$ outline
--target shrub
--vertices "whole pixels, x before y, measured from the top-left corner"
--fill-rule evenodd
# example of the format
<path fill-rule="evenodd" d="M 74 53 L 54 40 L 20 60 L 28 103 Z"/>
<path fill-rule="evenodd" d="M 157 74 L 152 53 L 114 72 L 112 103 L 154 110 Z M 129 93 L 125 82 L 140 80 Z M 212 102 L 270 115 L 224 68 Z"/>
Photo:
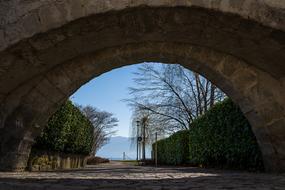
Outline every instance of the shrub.
<path fill-rule="evenodd" d="M 161 164 L 168 164 L 173 165 L 182 164 L 201 165 L 211 167 L 217 167 L 237 169 L 258 170 L 264 170 L 262 156 L 255 137 L 247 120 L 243 115 L 240 109 L 229 99 L 227 99 L 222 102 L 217 104 L 206 113 L 191 124 L 191 130 L 178 132 L 165 139 L 158 141 L 158 162 Z M 155 144 L 153 144 L 153 151 L 154 149 Z"/>
<path fill-rule="evenodd" d="M 87 159 L 87 164 L 90 165 L 95 165 L 103 163 L 108 163 L 111 161 L 108 159 L 95 156 L 92 156 Z"/>
<path fill-rule="evenodd" d="M 217 104 L 205 114 L 201 117 L 197 119 L 192 123 L 189 141 L 189 159 L 192 164 L 201 164 L 207 166 L 222 167 L 240 169 L 254 169 L 263 170 L 263 165 L 262 156 L 255 137 L 247 120 L 243 115 L 240 109 L 229 98 L 224 101 Z"/>
<path fill-rule="evenodd" d="M 180 131 L 176 133 L 165 139 L 158 141 L 158 151 L 157 156 L 158 154 L 158 160 L 160 164 L 180 165 L 188 162 L 189 148 L 188 144 L 189 142 L 189 131 Z M 153 150 L 155 150 L 155 144 L 153 144 Z"/>
<path fill-rule="evenodd" d="M 49 120 L 47 125 L 44 129 L 42 135 L 36 139 L 36 143 L 34 144 L 33 149 L 52 151 L 67 153 L 81 154 L 88 155 L 91 150 L 93 139 L 93 127 L 91 123 L 81 112 L 77 107 L 73 105 L 71 101 L 67 101 Z"/>

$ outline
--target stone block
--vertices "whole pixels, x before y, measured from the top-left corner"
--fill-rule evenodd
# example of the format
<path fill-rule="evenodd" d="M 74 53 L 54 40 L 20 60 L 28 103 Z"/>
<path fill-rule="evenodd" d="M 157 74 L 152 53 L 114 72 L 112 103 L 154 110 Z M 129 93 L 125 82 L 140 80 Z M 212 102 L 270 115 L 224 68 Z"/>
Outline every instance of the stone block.
<path fill-rule="evenodd" d="M 275 120 L 267 125 L 267 127 L 271 134 L 273 138 L 278 137 L 280 139 L 285 141 L 285 118 L 280 118 L 282 119 Z M 285 149 L 284 150 L 285 152 Z"/>
<path fill-rule="evenodd" d="M 58 103 L 58 102 L 66 97 L 66 95 L 61 92 L 59 88 L 55 85 L 50 82 L 47 78 L 43 78 L 39 83 L 36 88 L 38 89 L 40 93 L 47 97 L 54 103 Z"/>
<path fill-rule="evenodd" d="M 243 97 L 242 97 L 237 101 L 236 102 L 239 106 L 243 113 L 246 114 L 254 110 L 253 103 L 252 101 L 247 98 Z"/>
<path fill-rule="evenodd" d="M 255 103 L 257 104 L 255 109 L 259 111 L 258 112 L 260 116 L 264 120 L 265 124 L 269 124 L 274 121 L 278 119 L 280 119 L 284 117 L 284 111 L 282 106 L 273 100 L 263 100 L 263 101 L 259 103 Z"/>
<path fill-rule="evenodd" d="M 87 10 L 89 6 L 88 1 L 84 0 L 79 0 L 75 1 L 70 1 L 70 3 L 66 6 L 70 7 L 67 9 L 71 12 L 69 12 L 70 16 L 69 14 L 69 20 L 73 20 L 77 18 L 79 18 L 86 15 L 86 8 Z M 89 1 L 90 3 L 90 0 Z"/>
<path fill-rule="evenodd" d="M 233 73 L 237 72 L 242 67 L 238 64 L 236 64 L 237 60 L 231 56 L 225 56 L 220 62 L 217 66 L 217 68 L 216 68 L 221 74 L 227 76 L 225 77 L 229 78 L 231 77 Z"/>
<path fill-rule="evenodd" d="M 256 73 L 255 69 L 248 67 L 249 68 L 244 68 L 240 67 L 235 73 L 232 73 L 231 79 L 233 83 L 236 87 L 237 88 L 241 90 L 243 94 L 248 95 L 249 95 L 249 91 L 248 90 L 256 86 L 258 83 L 257 73 Z"/>
<path fill-rule="evenodd" d="M 281 159 L 284 159 L 285 161 L 285 138 L 284 135 L 282 139 L 278 139 L 280 140 L 276 143 L 277 147 L 276 148 L 278 155 L 279 156 L 281 161 L 284 161 Z"/>
<path fill-rule="evenodd" d="M 44 6 L 39 9 L 39 16 L 41 24 L 41 31 L 46 31 L 50 29 L 55 28 L 59 26 L 66 21 L 66 16 L 68 16 L 63 14 L 65 13 L 60 12 L 60 11 L 57 6 L 53 4 L 49 4 L 49 5 Z"/>
<path fill-rule="evenodd" d="M 266 124 L 265 123 L 262 117 L 261 115 L 260 117 L 258 110 L 254 109 L 253 110 L 246 113 L 244 113 L 245 117 L 249 120 L 250 123 L 253 128 L 260 128 L 265 127 Z"/>
<path fill-rule="evenodd" d="M 72 90 L 71 89 L 72 82 L 69 76 L 65 74 L 64 69 L 65 68 L 59 67 L 49 72 L 46 76 L 50 83 L 56 88 L 63 94 L 66 96 L 67 96 L 71 95 L 68 93 Z"/>
<path fill-rule="evenodd" d="M 23 35 L 25 38 L 35 34 L 37 33 L 40 27 L 40 20 L 38 16 L 37 11 L 36 13 L 35 11 L 31 13 L 23 16 L 20 21 L 23 28 Z"/>
<path fill-rule="evenodd" d="M 18 42 L 21 38 L 24 32 L 24 29 L 22 25 L 10 25 L 5 28 L 5 38 L 7 43 L 12 44 Z"/>
<path fill-rule="evenodd" d="M 21 108 L 24 115 L 24 117 L 36 117 L 36 115 L 39 116 L 38 114 L 43 113 L 49 110 L 49 107 L 53 105 L 54 103 L 51 101 L 50 101 L 49 97 L 46 96 L 42 94 L 41 93 L 37 88 L 35 88 L 28 94 L 27 94 L 23 100 Z"/>
<path fill-rule="evenodd" d="M 6 41 L 4 33 L 4 30 L 0 30 L 0 50 L 4 49 L 6 46 Z"/>

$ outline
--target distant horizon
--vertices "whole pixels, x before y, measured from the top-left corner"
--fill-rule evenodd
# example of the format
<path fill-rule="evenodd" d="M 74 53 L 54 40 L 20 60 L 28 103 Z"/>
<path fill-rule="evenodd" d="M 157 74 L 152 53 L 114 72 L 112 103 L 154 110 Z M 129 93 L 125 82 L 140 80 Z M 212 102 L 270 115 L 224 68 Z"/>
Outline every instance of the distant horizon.
<path fill-rule="evenodd" d="M 118 135 L 115 135 L 110 137 L 119 137 L 128 138 L 132 138 L 130 137 Z"/>
<path fill-rule="evenodd" d="M 123 155 L 125 151 L 126 158 L 130 160 L 132 159 L 136 159 L 136 146 L 133 146 L 132 142 L 130 141 L 130 137 L 127 137 L 118 136 L 114 137 L 111 137 L 110 141 L 105 145 L 101 148 L 100 148 L 96 154 L 96 156 L 102 157 L 110 159 L 123 160 Z M 151 146 L 147 146 L 146 150 L 146 154 L 147 158 L 150 158 L 151 156 Z"/>

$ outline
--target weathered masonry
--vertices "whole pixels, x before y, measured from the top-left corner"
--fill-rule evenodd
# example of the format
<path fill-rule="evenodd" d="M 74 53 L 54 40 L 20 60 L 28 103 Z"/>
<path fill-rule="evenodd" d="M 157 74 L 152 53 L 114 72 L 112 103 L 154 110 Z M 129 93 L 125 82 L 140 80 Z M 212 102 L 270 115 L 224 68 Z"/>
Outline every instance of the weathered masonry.
<path fill-rule="evenodd" d="M 93 78 L 103 73 L 119 67 L 145 61 L 151 61 L 169 63 L 178 63 L 205 76 L 225 92 L 239 105 L 250 122 L 262 151 L 265 164 L 268 171 L 285 171 L 285 0 L 279 0 L 48 0 L 44 1 L 32 0 L 0 0 L 0 140 L 0 170 L 20 170 L 25 167 L 33 140 L 40 132 L 51 115 L 76 89 Z"/>

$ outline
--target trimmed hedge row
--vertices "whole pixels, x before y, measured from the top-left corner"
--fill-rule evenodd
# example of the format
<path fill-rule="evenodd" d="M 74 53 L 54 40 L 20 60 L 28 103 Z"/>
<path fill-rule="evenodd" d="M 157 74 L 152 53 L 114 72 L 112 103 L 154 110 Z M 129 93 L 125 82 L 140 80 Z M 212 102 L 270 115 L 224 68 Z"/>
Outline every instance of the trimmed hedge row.
<path fill-rule="evenodd" d="M 33 147 L 33 150 L 40 150 L 60 152 L 67 153 L 79 154 L 88 155 L 91 151 L 93 139 L 93 130 L 94 130 L 93 126 L 86 116 L 85 117 L 77 107 L 73 105 L 71 101 L 67 101 L 49 120 L 47 125 L 44 130 L 41 136 L 36 139 L 36 142 Z"/>
<path fill-rule="evenodd" d="M 237 169 L 256 170 L 262 170 L 264 169 L 261 152 L 259 148 L 255 137 L 247 120 L 243 115 L 238 106 L 237 106 L 229 99 L 226 100 L 215 105 L 215 106 L 202 116 L 194 121 L 189 132 L 188 141 L 187 145 L 188 149 L 181 145 L 182 140 L 185 144 L 187 137 L 185 137 L 186 132 L 178 133 L 175 134 L 166 139 L 159 141 L 158 146 L 158 162 L 164 164 L 182 164 L 201 165 L 211 167 L 217 167 Z M 181 160 L 181 154 L 184 157 L 183 162 L 176 162 L 176 160 Z M 186 151 L 187 155 L 184 154 L 180 151 Z"/>
<path fill-rule="evenodd" d="M 160 164 L 179 165 L 184 164 L 188 162 L 189 154 L 189 131 L 180 131 L 176 133 L 165 139 L 157 141 L 158 151 L 157 149 L 158 160 Z M 155 144 L 152 145 L 152 149 L 155 150 Z"/>
<path fill-rule="evenodd" d="M 207 166 L 224 167 L 238 169 L 252 169 L 263 170 L 263 166 L 262 155 L 249 123 L 242 113 L 238 106 L 237 106 L 229 99 L 227 99 L 221 103 L 216 104 L 211 110 L 201 117 L 196 120 L 192 123 L 192 129 L 190 133 L 189 152 L 189 159 L 191 164 L 201 164 Z"/>

